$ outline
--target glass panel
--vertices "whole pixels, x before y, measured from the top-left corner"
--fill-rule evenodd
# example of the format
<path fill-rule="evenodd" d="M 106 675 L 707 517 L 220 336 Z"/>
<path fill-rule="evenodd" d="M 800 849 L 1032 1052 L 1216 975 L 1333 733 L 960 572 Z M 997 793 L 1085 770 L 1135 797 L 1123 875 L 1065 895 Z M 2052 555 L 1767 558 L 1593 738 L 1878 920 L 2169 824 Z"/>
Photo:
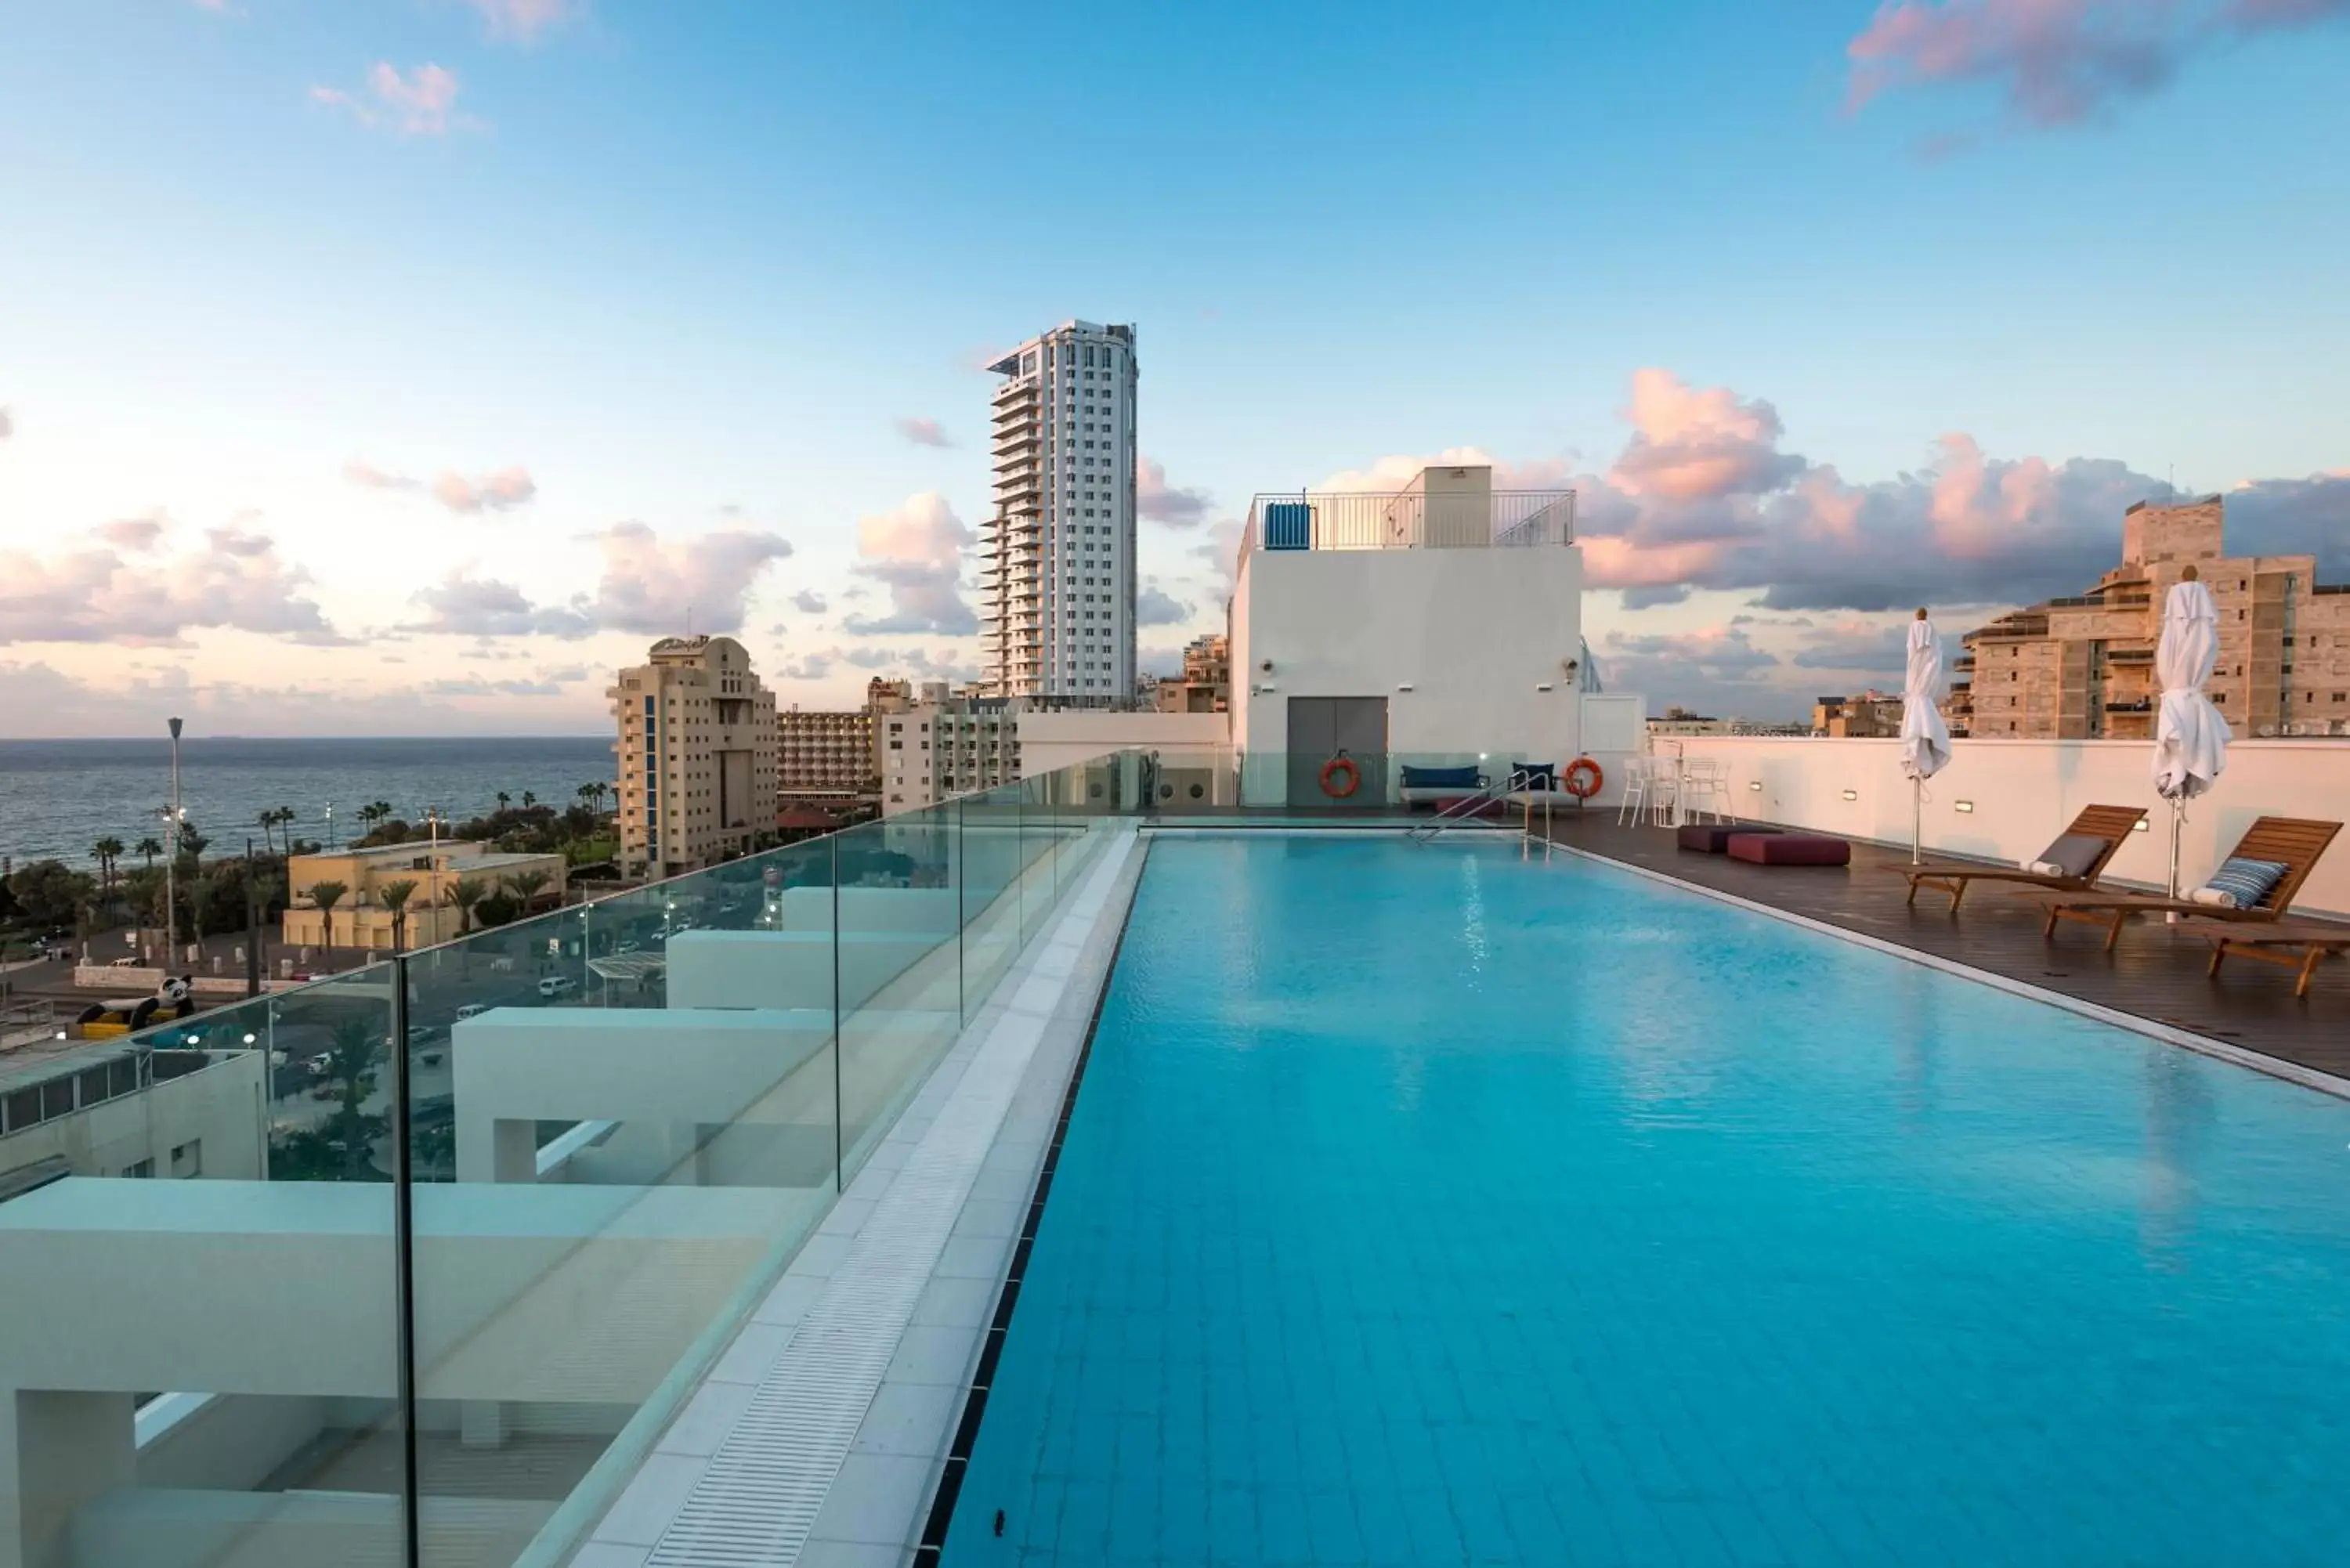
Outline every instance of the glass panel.
<path fill-rule="evenodd" d="M 955 806 L 947 803 L 839 833 L 838 941 L 844 1186 L 961 1030 L 963 1003 Z"/>
<path fill-rule="evenodd" d="M 57 1043 L 45 1064 L 11 1053 L 0 1086 L 39 1076 L 57 1116 L 19 1126 L 16 1092 L 1 1163 L 0 1294 L 0 1562 L 155 1566 L 227 1562 L 399 1562 L 403 1550 L 406 1472 L 398 1398 L 398 1320 L 388 1042 L 392 1027 L 392 966 L 379 963 L 298 990 L 211 1008 L 141 999 L 147 1029 L 122 1038 L 131 1008 L 73 1027 L 95 1038 Z"/>
<path fill-rule="evenodd" d="M 958 840 L 962 846 L 960 904 L 964 926 L 962 1003 L 966 1018 L 975 1015 L 1012 962 L 1020 944 L 1019 821 L 1017 785 L 1005 785 L 961 799 Z"/>
<path fill-rule="evenodd" d="M 496 929 L 412 958 L 411 1046 L 417 1420 L 423 1563 L 484 1568 L 566 1551 L 632 1480 L 641 1453 L 837 1195 L 831 843 L 819 841 L 741 860 Z"/>

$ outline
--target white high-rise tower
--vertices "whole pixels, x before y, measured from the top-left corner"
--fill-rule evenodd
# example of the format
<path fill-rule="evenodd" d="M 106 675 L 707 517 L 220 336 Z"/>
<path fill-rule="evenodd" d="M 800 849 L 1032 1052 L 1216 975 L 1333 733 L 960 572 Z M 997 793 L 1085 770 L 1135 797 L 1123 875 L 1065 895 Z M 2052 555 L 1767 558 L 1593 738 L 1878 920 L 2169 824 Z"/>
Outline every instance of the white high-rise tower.
<path fill-rule="evenodd" d="M 1005 379 L 993 400 L 994 504 L 985 527 L 981 616 L 987 686 L 993 695 L 1105 706 L 1130 702 L 1135 692 L 1136 369 L 1133 327 L 1072 321 L 1031 339 L 989 367 Z"/>

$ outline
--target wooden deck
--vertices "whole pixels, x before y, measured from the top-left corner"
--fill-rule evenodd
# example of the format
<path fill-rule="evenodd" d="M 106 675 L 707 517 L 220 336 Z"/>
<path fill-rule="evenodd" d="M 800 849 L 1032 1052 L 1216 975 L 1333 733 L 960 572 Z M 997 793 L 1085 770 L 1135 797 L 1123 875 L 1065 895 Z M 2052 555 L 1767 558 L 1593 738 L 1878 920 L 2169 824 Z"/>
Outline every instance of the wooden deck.
<path fill-rule="evenodd" d="M 2042 908 L 2027 897 L 1987 884 L 1978 885 L 1954 919 L 1948 897 L 1927 889 L 1907 907 L 1908 883 L 1892 869 L 1908 865 L 1908 854 L 1856 841 L 1850 867 L 1766 867 L 1679 849 L 1670 828 L 1617 826 L 1614 811 L 1556 814 L 1550 832 L 1554 841 L 2323 1072 L 2350 1079 L 2350 960 L 2322 963 L 2306 998 L 2294 998 L 2293 974 L 2270 965 L 2231 963 L 2215 979 L 2206 977 L 2211 950 L 2197 928 L 2174 928 L 2158 919 L 2135 921 L 2110 955 L 2100 949 L 2101 934 L 2068 925 L 2043 940 Z"/>

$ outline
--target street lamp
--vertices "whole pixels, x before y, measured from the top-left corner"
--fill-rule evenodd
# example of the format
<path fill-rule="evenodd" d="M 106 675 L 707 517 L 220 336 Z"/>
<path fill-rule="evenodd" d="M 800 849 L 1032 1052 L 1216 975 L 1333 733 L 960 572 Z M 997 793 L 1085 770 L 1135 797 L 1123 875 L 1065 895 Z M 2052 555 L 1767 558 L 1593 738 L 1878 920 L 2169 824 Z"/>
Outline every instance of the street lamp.
<path fill-rule="evenodd" d="M 168 972 L 176 946 L 176 912 L 175 871 L 180 826 L 184 816 L 181 791 L 180 742 L 183 721 L 177 716 L 167 720 L 171 741 L 172 795 L 165 812 L 166 893 L 163 967 Z"/>

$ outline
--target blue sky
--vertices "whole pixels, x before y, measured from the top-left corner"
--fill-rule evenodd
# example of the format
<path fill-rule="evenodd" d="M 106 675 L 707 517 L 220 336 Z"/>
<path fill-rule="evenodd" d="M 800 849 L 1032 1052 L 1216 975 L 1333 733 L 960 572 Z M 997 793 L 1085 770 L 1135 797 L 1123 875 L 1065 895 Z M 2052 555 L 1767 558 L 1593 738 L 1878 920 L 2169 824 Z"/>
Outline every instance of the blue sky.
<path fill-rule="evenodd" d="M 2064 590 L 2114 558 L 2120 506 L 2160 486 L 2229 490 L 2240 545 L 2321 550 L 2337 579 L 2350 527 L 2350 308 L 2344 296 L 2350 7 L 2333 0 L 2010 0 L 1603 6 L 803 6 L 563 0 L 85 0 L 17 8 L 0 62 L 0 547 L 12 586 L 0 586 L 0 733 L 121 733 L 172 703 L 240 732 L 591 731 L 608 671 L 683 617 L 741 635 L 787 701 L 843 701 L 871 674 L 967 669 L 963 544 L 987 502 L 983 353 L 1071 317 L 1139 324 L 1142 451 L 1166 475 L 1140 556 L 1167 619 L 1143 639 L 1159 656 L 1222 620 L 1219 556 L 1251 494 L 1472 448 L 1527 482 L 1584 490 L 1595 647 L 1657 700 L 1785 712 L 1811 691 L 1887 677 L 1888 594 L 1929 600 L 1962 625 L 2012 596 Z"/>

